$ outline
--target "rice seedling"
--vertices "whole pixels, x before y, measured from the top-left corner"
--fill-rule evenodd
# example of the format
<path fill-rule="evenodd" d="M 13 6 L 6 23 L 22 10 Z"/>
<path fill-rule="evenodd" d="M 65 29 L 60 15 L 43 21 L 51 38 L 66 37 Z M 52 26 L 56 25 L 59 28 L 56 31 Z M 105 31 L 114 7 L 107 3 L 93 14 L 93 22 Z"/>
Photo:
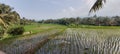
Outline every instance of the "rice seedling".
<path fill-rule="evenodd" d="M 49 40 L 49 38 L 48 37 L 52 35 L 50 34 L 54 34 L 61 30 L 54 29 L 56 30 L 48 31 L 49 32 L 39 34 L 34 36 L 18 39 L 9 45 L 0 46 L 0 49 L 8 54 L 34 54 L 32 53 L 39 54 L 120 54 L 120 30 L 118 29 L 83 29 L 69 28 L 67 29 L 61 34 L 53 36 L 55 37 Z M 38 45 L 43 45 L 40 47 L 38 47 Z"/>
<path fill-rule="evenodd" d="M 120 33 L 119 32 L 120 30 L 113 30 L 109 31 L 111 30 L 103 30 L 89 29 L 91 30 L 87 29 L 67 29 L 64 33 L 60 35 L 55 37 L 54 39 L 50 41 L 37 51 L 36 54 L 120 54 L 120 35 L 119 37 Z M 115 32 L 113 33 L 112 31 L 113 31 Z"/>
<path fill-rule="evenodd" d="M 29 50 L 35 48 L 36 47 L 36 43 L 37 44 L 41 41 L 45 39 L 51 35 L 56 33 L 61 30 L 57 29 L 54 29 L 56 30 L 49 31 L 44 33 L 38 34 L 34 36 L 26 37 L 18 39 L 17 39 L 9 45 L 6 45 L 0 46 L 0 50 L 4 51 L 6 54 L 25 54 L 29 51 L 30 52 Z"/>

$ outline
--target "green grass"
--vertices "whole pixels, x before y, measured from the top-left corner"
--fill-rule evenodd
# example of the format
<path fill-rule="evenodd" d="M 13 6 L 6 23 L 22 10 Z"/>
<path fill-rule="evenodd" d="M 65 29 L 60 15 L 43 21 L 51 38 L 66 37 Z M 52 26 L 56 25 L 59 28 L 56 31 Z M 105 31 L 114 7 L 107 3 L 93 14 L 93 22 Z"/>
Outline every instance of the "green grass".
<path fill-rule="evenodd" d="M 5 43 L 9 43 L 18 38 L 26 36 L 31 36 L 38 33 L 49 31 L 55 29 L 66 29 L 67 27 L 68 26 L 54 24 L 36 24 L 32 25 L 26 25 L 24 26 L 25 32 L 33 31 L 32 32 L 32 34 L 24 35 L 13 36 L 9 35 L 1 40 L 0 39 L 0 43 L 7 44 Z"/>
<path fill-rule="evenodd" d="M 25 30 L 25 32 L 32 31 L 32 33 L 37 33 L 47 30 L 55 29 L 62 28 L 68 28 L 66 26 L 54 24 L 36 24 L 32 25 L 28 25 L 24 26 Z"/>

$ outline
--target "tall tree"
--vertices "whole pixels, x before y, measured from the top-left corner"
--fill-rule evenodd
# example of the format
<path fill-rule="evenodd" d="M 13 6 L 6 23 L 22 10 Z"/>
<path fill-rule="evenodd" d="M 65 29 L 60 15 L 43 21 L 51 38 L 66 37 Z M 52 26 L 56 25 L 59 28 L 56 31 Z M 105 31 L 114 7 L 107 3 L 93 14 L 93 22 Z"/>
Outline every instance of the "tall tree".
<path fill-rule="evenodd" d="M 13 25 L 18 24 L 16 25 L 20 24 L 20 18 L 19 14 L 15 11 L 13 11 L 13 7 L 12 9 L 9 5 L 1 4 L 0 2 L 0 29 L 4 30 L 4 34 L 10 26 Z M 0 30 L 0 32 L 1 32 L 1 31 Z"/>
<path fill-rule="evenodd" d="M 13 7 L 12 9 L 9 5 L 1 4 L 0 2 L 0 16 L 3 21 L 4 22 L 9 25 L 12 24 L 19 24 L 20 22 L 20 18 L 19 14 L 15 11 L 13 11 Z"/>

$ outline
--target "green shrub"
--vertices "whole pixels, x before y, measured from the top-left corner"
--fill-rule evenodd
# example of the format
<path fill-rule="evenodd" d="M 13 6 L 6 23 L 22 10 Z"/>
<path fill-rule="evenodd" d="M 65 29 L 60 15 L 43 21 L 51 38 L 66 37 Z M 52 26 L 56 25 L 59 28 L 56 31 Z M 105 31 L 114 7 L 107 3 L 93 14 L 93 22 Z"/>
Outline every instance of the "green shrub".
<path fill-rule="evenodd" d="M 20 27 L 22 26 L 18 27 L 14 27 L 9 29 L 7 33 L 11 35 L 19 35 L 23 34 L 25 30 L 24 27 Z"/>
<path fill-rule="evenodd" d="M 76 28 L 79 27 L 75 24 L 69 24 L 68 27 L 71 28 Z"/>

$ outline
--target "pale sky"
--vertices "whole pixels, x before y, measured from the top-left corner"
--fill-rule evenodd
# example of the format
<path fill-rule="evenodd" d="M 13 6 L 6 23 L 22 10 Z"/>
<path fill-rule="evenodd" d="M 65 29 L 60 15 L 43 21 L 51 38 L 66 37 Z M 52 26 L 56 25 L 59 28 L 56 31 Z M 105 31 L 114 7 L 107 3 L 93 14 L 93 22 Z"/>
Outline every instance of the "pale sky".
<path fill-rule="evenodd" d="M 14 10 L 18 12 L 21 16 L 21 17 L 25 17 L 29 19 L 34 19 L 38 20 L 45 19 L 51 19 L 49 18 L 55 19 L 65 17 L 84 17 L 88 16 L 88 15 L 90 8 L 96 0 L 0 0 L 1 3 L 4 3 L 11 6 L 12 7 L 14 7 Z M 114 16 L 119 15 L 120 17 L 120 9 L 119 4 L 120 6 L 120 0 L 107 0 L 107 2 L 102 9 L 101 9 L 95 13 L 91 14 L 91 16 L 95 14 L 99 15 L 100 16 Z"/>

